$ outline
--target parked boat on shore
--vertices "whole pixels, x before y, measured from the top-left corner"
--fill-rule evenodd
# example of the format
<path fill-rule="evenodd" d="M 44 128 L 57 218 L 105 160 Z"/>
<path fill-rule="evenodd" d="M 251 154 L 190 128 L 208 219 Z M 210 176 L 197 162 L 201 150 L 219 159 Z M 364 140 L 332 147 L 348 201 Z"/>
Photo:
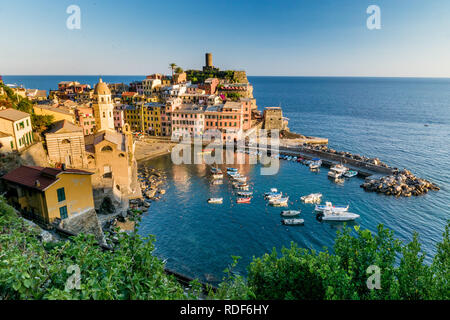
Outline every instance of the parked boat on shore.
<path fill-rule="evenodd" d="M 311 193 L 313 194 L 306 195 L 301 197 L 300 199 L 305 203 L 319 203 L 321 202 L 322 194 L 320 193 Z"/>
<path fill-rule="evenodd" d="M 304 219 L 282 219 L 282 224 L 287 225 L 303 225 L 304 223 Z"/>
<path fill-rule="evenodd" d="M 300 215 L 301 211 L 302 210 L 285 210 L 281 212 L 281 216 L 286 217 L 291 217 Z"/>
<path fill-rule="evenodd" d="M 349 205 L 334 205 L 330 202 L 326 202 L 325 205 L 316 205 L 315 207 L 315 211 L 324 212 L 322 211 L 328 210 L 334 212 L 344 212 L 348 211 L 349 207 Z"/>

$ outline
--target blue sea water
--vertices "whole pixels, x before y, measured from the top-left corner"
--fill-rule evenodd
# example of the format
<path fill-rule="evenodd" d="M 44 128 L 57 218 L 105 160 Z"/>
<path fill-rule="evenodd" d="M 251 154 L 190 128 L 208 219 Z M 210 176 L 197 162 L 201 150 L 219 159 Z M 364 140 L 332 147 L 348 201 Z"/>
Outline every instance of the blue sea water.
<path fill-rule="evenodd" d="M 391 229 L 400 240 L 409 241 L 414 232 L 419 232 L 422 249 L 427 253 L 426 262 L 430 262 L 450 216 L 450 79 L 387 78 L 267 77 L 249 77 L 259 108 L 281 105 L 291 130 L 302 134 L 329 138 L 329 144 L 332 148 L 379 158 L 392 166 L 409 169 L 418 176 L 433 181 L 442 189 L 419 197 L 397 198 L 366 192 L 360 188 L 361 178 L 352 178 L 340 186 L 327 179 L 325 168 L 317 175 L 298 163 L 281 161 L 279 173 L 274 176 L 263 176 L 259 174 L 260 165 L 243 165 L 240 170 L 249 176 L 254 193 L 252 204 L 236 204 L 228 179 L 220 186 L 211 186 L 208 167 L 201 165 L 173 165 L 169 156 L 159 157 L 144 164 L 165 170 L 169 178 L 165 187 L 167 192 L 160 201 L 153 202 L 148 212 L 144 214 L 139 231 L 142 235 L 156 235 L 156 254 L 167 260 L 168 267 L 184 274 L 213 282 L 220 280 L 233 255 L 242 256 L 237 269 L 244 273 L 253 256 L 257 256 L 296 242 L 302 247 L 321 250 L 325 247 L 331 248 L 337 231 L 343 224 L 319 222 L 315 218 L 312 205 L 301 204 L 299 197 L 314 192 L 322 192 L 325 199 L 337 203 L 349 203 L 352 212 L 362 215 L 355 223 L 374 231 L 380 223 Z M 288 228 L 280 223 L 280 209 L 268 207 L 262 197 L 262 193 L 275 186 L 290 196 L 292 209 L 301 208 L 305 226 Z M 4 82 L 22 84 L 28 88 L 55 89 L 60 80 L 73 80 L 94 85 L 99 77 L 93 76 L 3 76 Z M 145 76 L 103 76 L 104 82 L 126 82 L 143 79 Z M 217 196 L 224 197 L 223 205 L 208 205 L 205 199 Z"/>

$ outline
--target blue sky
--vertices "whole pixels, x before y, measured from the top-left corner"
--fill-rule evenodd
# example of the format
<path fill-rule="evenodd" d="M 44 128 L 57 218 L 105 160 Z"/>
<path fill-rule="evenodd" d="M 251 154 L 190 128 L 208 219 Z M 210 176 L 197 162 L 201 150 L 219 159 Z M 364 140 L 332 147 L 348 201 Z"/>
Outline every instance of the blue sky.
<path fill-rule="evenodd" d="M 0 9 L 1 44 L 0 51 L 0 75 L 23 74 L 149 74 L 155 72 L 169 73 L 168 64 L 173 61 L 184 68 L 200 68 L 204 63 L 204 52 L 213 52 L 214 64 L 222 69 L 245 69 L 249 75 L 328 76 L 383 76 L 450 77 L 450 1 L 446 0 L 262 0 L 216 0 L 116 1 L 60 1 L 9 1 L 3 0 Z M 73 3 L 81 8 L 81 30 L 66 29 L 66 8 Z M 381 8 L 381 30 L 368 30 L 366 26 L 367 7 L 374 4 Z"/>

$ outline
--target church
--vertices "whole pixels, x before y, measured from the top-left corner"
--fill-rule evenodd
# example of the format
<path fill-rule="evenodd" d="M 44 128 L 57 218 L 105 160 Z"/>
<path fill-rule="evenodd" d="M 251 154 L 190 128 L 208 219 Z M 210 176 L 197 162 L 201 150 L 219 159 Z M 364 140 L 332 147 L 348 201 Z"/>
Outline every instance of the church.
<path fill-rule="evenodd" d="M 125 202 L 129 197 L 139 196 L 140 190 L 137 184 L 137 165 L 134 156 L 134 144 L 129 125 L 125 124 L 121 133 L 115 131 L 113 113 L 114 107 L 111 97 L 111 92 L 107 84 L 100 79 L 94 88 L 93 103 L 93 109 L 96 122 L 96 131 L 90 135 L 83 136 L 78 127 L 66 121 L 57 122 L 46 136 L 47 145 L 49 146 L 49 157 L 52 162 L 63 164 L 67 167 L 86 169 L 93 172 L 92 183 L 94 190 L 94 200 L 101 199 L 107 194 L 112 196 L 117 202 Z"/>

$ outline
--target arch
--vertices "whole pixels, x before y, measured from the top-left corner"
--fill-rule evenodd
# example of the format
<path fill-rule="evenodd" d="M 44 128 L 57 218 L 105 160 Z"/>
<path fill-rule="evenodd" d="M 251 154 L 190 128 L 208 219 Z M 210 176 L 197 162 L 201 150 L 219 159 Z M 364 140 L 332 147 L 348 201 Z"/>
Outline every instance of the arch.
<path fill-rule="evenodd" d="M 111 146 L 107 145 L 105 146 L 100 150 L 103 152 L 112 152 L 113 150 Z"/>
<path fill-rule="evenodd" d="M 61 144 L 70 144 L 70 140 L 68 139 L 63 139 L 61 142 Z"/>
<path fill-rule="evenodd" d="M 120 158 L 124 158 L 125 156 L 125 154 L 124 153 L 120 153 L 119 156 Z"/>
<path fill-rule="evenodd" d="M 92 155 L 88 155 L 87 158 L 89 160 L 93 160 L 96 158 Z"/>

